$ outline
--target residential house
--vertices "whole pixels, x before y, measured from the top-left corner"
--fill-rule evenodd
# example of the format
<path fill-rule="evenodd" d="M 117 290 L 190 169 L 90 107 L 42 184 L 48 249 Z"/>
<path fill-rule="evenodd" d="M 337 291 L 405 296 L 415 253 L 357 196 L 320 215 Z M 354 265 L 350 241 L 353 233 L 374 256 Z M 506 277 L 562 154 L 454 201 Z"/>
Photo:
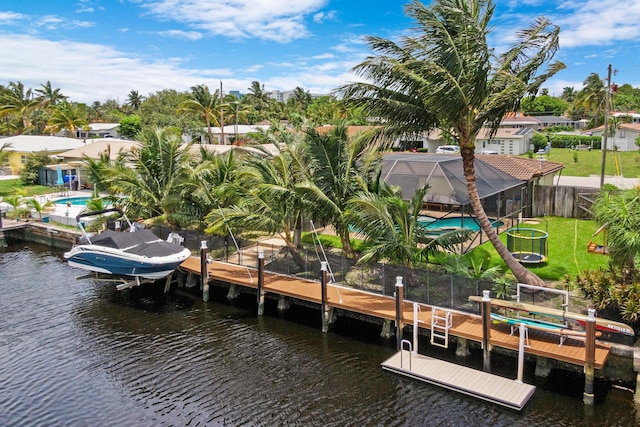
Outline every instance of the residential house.
<path fill-rule="evenodd" d="M 87 129 L 76 128 L 76 138 L 84 139 L 87 138 L 120 138 L 119 127 L 119 123 L 90 123 Z"/>
<path fill-rule="evenodd" d="M 640 147 L 636 144 L 636 140 L 640 137 L 640 122 L 636 123 L 620 123 L 616 126 L 615 133 L 609 135 L 607 139 L 607 149 L 610 151 L 637 151 Z M 602 137 L 604 143 L 604 125 L 587 131 L 591 136 L 598 136 Z"/>
<path fill-rule="evenodd" d="M 51 156 L 57 155 L 61 153 L 84 145 L 82 140 L 72 138 L 52 136 L 28 135 L 19 135 L 0 139 L 0 145 L 9 144 L 8 153 L 9 151 L 8 163 L 12 174 L 19 174 L 28 156 L 35 153 L 45 152 Z"/>

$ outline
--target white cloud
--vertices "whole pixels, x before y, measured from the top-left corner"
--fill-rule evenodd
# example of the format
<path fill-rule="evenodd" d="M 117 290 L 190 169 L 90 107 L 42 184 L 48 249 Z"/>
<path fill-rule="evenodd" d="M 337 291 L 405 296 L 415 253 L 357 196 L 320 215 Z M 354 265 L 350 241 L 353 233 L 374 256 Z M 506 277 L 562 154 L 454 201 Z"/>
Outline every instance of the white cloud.
<path fill-rule="evenodd" d="M 309 33 L 304 23 L 305 16 L 315 12 L 324 6 L 329 0 L 222 0 L 214 2 L 207 0 L 190 0 L 178 2 L 174 0 L 161 0 L 149 1 L 135 0 L 149 14 L 166 21 L 181 23 L 207 32 L 213 35 L 219 35 L 235 38 L 245 38 L 252 37 L 284 43 L 297 39 L 307 37 Z"/>
<path fill-rule="evenodd" d="M 169 30 L 165 31 L 162 31 L 154 33 L 162 36 L 182 39 L 193 40 L 198 40 L 203 37 L 201 33 L 193 31 L 173 30 Z"/>
<path fill-rule="evenodd" d="M 25 18 L 25 15 L 23 15 L 19 13 L 10 12 L 6 12 L 0 11 L 0 25 L 6 25 L 15 24 L 16 22 L 21 20 Z"/>
<path fill-rule="evenodd" d="M 317 23 L 321 23 L 328 20 L 332 20 L 336 19 L 336 11 L 332 10 L 333 11 L 325 12 L 320 12 L 316 13 L 313 17 L 313 21 Z"/>
<path fill-rule="evenodd" d="M 553 22 L 561 26 L 561 45 L 568 48 L 582 46 L 606 45 L 626 41 L 637 40 L 640 35 L 640 28 L 637 24 L 640 19 L 640 0 L 631 0 L 623 3 L 611 0 L 590 0 L 586 2 L 565 3 L 561 9 L 567 14 Z"/>

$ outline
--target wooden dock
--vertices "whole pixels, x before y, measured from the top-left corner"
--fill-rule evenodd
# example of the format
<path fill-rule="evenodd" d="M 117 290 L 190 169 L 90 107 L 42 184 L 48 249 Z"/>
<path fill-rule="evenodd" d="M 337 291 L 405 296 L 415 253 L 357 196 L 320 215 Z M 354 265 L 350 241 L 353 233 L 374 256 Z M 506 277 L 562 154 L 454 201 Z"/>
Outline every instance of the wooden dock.
<path fill-rule="evenodd" d="M 327 306 L 333 308 L 393 321 L 396 317 L 395 308 L 395 298 L 329 283 L 327 287 Z M 528 334 L 528 345 L 525 349 L 526 353 L 581 366 L 586 362 L 585 344 L 582 340 L 567 338 L 561 346 L 559 335 L 530 330 Z M 306 280 L 280 274 L 265 272 L 264 292 L 321 304 L 321 284 L 317 281 Z M 209 279 L 242 286 L 257 289 L 258 273 L 257 269 L 218 261 L 214 261 L 207 265 Z M 452 321 L 449 335 L 477 342 L 482 342 L 482 318 L 478 315 L 450 310 L 452 314 Z M 506 348 L 517 352 L 519 347 L 519 335 L 511 333 L 510 326 L 503 324 L 493 324 L 491 331 L 490 344 L 495 347 Z M 594 368 L 599 370 L 603 367 L 610 353 L 611 346 L 597 340 Z M 431 330 L 431 314 L 433 307 L 426 304 L 419 304 L 418 323 L 420 328 Z M 182 270 L 200 275 L 200 257 L 190 257 L 180 266 Z M 403 305 L 403 319 L 406 325 L 412 324 L 414 319 L 413 302 L 405 301 Z"/>
<path fill-rule="evenodd" d="M 382 364 L 383 369 L 468 395 L 516 410 L 522 410 L 535 391 L 535 386 L 530 385 L 492 374 L 419 354 L 406 350 L 400 350 Z"/>
<path fill-rule="evenodd" d="M 460 366 L 407 351 L 403 349 L 382 364 L 384 369 L 454 390 L 518 410 L 523 408 L 535 390 L 535 387 L 488 373 Z M 392 297 L 327 283 L 325 307 L 374 317 L 392 321 L 396 320 L 396 299 Z M 587 357 L 584 339 L 566 337 L 562 342 L 559 335 L 531 329 L 528 333 L 524 352 L 529 354 L 576 365 L 586 366 Z M 418 304 L 416 324 L 421 328 L 434 332 L 431 323 L 433 310 L 446 313 L 450 320 L 447 335 L 482 343 L 483 337 L 482 316 L 463 312 Z M 265 272 L 262 291 L 322 305 L 322 284 L 318 281 L 305 280 L 290 276 Z M 215 280 L 226 283 L 257 289 L 258 285 L 258 269 L 214 261 L 207 264 L 209 281 Z M 519 352 L 520 338 L 506 323 L 491 324 L 489 343 L 491 347 L 499 347 Z M 596 341 L 593 368 L 602 369 L 611 351 L 611 345 Z M 402 321 L 405 325 L 414 324 L 414 302 L 402 301 Z M 183 263 L 179 269 L 196 275 L 200 275 L 200 257 L 192 257 Z M 411 369 L 408 364 L 410 359 L 403 361 L 403 353 L 411 355 Z"/>

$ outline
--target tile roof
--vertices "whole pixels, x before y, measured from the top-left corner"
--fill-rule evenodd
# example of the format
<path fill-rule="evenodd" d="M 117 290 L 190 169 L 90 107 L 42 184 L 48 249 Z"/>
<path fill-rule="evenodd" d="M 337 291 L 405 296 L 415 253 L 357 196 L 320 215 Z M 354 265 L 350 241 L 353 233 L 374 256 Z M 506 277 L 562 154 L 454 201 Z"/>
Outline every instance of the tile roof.
<path fill-rule="evenodd" d="M 535 177 L 543 176 L 557 172 L 564 168 L 563 164 L 550 161 L 542 161 L 535 159 L 505 155 L 476 155 L 478 159 L 516 178 L 529 181 Z"/>

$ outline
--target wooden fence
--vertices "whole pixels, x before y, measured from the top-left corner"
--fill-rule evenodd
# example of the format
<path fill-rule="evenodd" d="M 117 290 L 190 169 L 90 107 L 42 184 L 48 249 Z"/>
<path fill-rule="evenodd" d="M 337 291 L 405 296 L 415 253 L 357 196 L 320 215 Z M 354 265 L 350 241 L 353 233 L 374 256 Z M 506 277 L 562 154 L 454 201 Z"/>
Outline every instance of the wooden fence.
<path fill-rule="evenodd" d="M 600 188 L 571 187 L 565 186 L 536 186 L 534 190 L 532 205 L 532 212 L 533 216 L 554 216 L 571 218 L 588 219 L 592 219 L 591 208 L 593 202 L 600 192 Z"/>

